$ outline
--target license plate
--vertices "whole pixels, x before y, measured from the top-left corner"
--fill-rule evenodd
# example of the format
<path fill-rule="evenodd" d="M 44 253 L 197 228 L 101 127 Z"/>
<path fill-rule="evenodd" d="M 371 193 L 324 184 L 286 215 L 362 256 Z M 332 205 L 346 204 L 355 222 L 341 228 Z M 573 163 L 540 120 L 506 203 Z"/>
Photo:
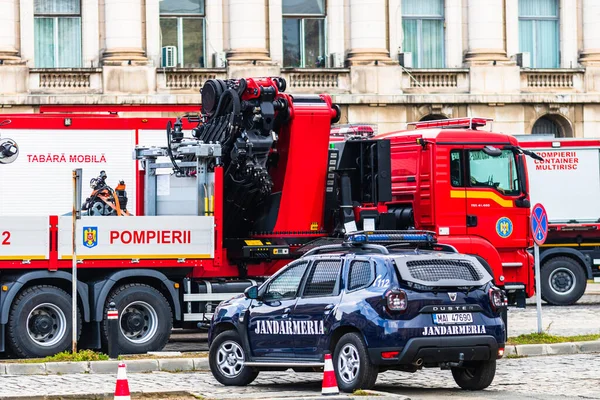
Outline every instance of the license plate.
<path fill-rule="evenodd" d="M 433 322 L 440 325 L 451 324 L 463 324 L 472 323 L 473 321 L 472 313 L 443 313 L 441 314 L 433 314 Z"/>

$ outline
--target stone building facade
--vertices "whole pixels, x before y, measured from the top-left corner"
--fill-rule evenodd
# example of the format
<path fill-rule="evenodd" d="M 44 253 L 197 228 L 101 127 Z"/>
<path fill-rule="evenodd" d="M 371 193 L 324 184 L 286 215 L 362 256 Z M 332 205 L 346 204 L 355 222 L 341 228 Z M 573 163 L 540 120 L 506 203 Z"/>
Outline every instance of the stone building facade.
<path fill-rule="evenodd" d="M 600 137 L 600 0 L 0 0 L 0 113 L 35 112 L 41 104 L 198 104 L 203 82 L 211 78 L 258 76 L 286 76 L 290 93 L 329 92 L 343 109 L 342 122 L 378 124 L 379 132 L 405 128 L 407 122 L 429 119 L 474 116 L 494 118 L 493 130 L 510 133 L 550 133 L 559 136 Z"/>

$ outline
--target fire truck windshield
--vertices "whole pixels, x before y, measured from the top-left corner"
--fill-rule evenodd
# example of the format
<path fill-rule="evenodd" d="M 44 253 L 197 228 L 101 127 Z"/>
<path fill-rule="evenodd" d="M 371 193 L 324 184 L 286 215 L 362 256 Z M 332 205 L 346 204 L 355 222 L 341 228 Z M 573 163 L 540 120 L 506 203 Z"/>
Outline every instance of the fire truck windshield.
<path fill-rule="evenodd" d="M 522 194 L 519 182 L 516 154 L 510 150 L 502 150 L 502 154 L 495 157 L 487 154 L 481 150 L 470 150 L 468 161 L 469 165 L 470 183 L 470 187 L 487 187 L 492 188 L 505 195 L 514 196 Z"/>

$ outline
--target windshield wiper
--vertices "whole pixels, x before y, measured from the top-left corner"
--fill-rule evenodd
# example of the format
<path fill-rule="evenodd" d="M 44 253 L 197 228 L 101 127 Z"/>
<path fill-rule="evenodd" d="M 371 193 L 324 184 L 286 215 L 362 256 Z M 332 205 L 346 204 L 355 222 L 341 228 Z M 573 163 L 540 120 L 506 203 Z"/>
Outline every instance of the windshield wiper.
<path fill-rule="evenodd" d="M 538 155 L 534 152 L 524 149 L 518 146 L 508 145 L 510 146 L 505 146 L 505 149 L 510 150 L 516 150 L 523 154 L 524 154 L 533 158 L 539 161 L 545 161 L 542 157 Z"/>

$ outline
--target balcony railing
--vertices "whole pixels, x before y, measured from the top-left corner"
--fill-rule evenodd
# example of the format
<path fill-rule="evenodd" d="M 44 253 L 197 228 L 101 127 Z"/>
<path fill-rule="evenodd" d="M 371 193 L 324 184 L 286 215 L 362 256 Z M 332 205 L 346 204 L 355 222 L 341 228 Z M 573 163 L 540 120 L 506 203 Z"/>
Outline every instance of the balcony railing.
<path fill-rule="evenodd" d="M 102 68 L 83 68 L 79 69 L 73 68 L 67 68 L 63 69 L 30 69 L 30 92 L 35 93 L 98 93 L 102 92 Z"/>
<path fill-rule="evenodd" d="M 406 71 L 402 74 L 403 78 L 403 90 L 407 93 L 445 93 L 449 92 L 456 93 L 468 93 L 469 89 L 469 69 L 412 69 Z"/>
<path fill-rule="evenodd" d="M 157 84 L 159 91 L 163 92 L 167 91 L 186 92 L 198 94 L 206 81 L 212 79 L 226 79 L 226 70 L 222 69 L 157 69 Z"/>
<path fill-rule="evenodd" d="M 288 88 L 286 92 L 295 93 L 348 93 L 350 90 L 350 74 L 348 69 L 284 69 L 281 74 L 286 80 Z"/>
<path fill-rule="evenodd" d="M 581 92 L 583 89 L 584 73 L 584 69 L 525 69 L 521 71 L 521 89 L 525 92 L 549 92 L 564 91 Z"/>

